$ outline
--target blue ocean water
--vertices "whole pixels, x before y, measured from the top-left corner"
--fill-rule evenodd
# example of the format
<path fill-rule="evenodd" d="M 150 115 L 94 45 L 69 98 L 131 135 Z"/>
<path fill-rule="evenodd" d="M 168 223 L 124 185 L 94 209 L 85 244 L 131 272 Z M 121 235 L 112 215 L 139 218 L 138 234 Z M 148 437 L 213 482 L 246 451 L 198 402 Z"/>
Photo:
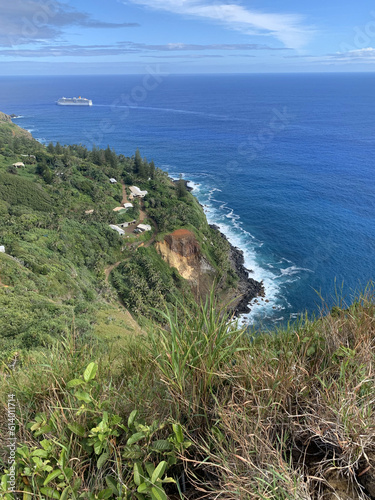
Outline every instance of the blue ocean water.
<path fill-rule="evenodd" d="M 131 155 L 138 146 L 143 155 L 174 176 L 181 174 L 191 181 L 196 195 L 204 207 L 209 221 L 218 225 L 234 244 L 244 250 L 247 265 L 255 279 L 264 280 L 267 300 L 254 305 L 247 321 L 269 324 L 286 321 L 305 311 L 311 314 L 318 311 L 322 304 L 319 294 L 331 305 L 337 287 L 348 303 L 356 290 L 363 288 L 375 276 L 375 123 L 374 74 L 277 74 L 271 75 L 90 76 L 44 77 L 0 77 L 0 111 L 21 115 L 14 121 L 43 142 L 80 143 L 105 147 L 109 144 L 116 152 Z M 59 98 L 80 95 L 93 99 L 93 108 L 60 107 L 54 103 Z"/>

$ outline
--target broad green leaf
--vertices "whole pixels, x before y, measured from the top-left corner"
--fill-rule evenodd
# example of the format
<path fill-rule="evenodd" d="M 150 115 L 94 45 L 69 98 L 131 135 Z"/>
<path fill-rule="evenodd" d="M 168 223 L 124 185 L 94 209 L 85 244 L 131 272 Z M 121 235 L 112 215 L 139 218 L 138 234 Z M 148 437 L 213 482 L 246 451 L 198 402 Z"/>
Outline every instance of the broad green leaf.
<path fill-rule="evenodd" d="M 144 474 L 141 465 L 136 462 L 134 465 L 134 481 L 136 485 L 137 486 L 139 486 L 142 482 L 143 484 L 143 480 Z"/>
<path fill-rule="evenodd" d="M 142 482 L 137 489 L 137 490 L 139 493 L 143 493 L 147 491 L 150 491 L 150 487 L 146 482 Z"/>
<path fill-rule="evenodd" d="M 133 410 L 129 416 L 128 421 L 128 427 L 129 427 L 133 424 L 138 413 L 138 411 L 137 410 Z"/>
<path fill-rule="evenodd" d="M 85 384 L 85 381 L 81 379 L 73 379 L 67 383 L 67 388 L 72 388 L 80 385 Z"/>
<path fill-rule="evenodd" d="M 69 487 L 71 486 L 67 486 L 63 491 L 60 497 L 60 500 L 67 500 L 68 498 L 69 492 L 71 488 Z"/>
<path fill-rule="evenodd" d="M 138 487 L 144 480 L 144 473 L 140 464 L 138 463 L 134 463 L 134 482 Z"/>
<path fill-rule="evenodd" d="M 2 491 L 6 491 L 8 489 L 7 486 L 8 480 L 8 476 L 9 475 L 5 474 L 1 477 L 1 485 Z"/>
<path fill-rule="evenodd" d="M 126 446 L 124 449 L 123 455 L 122 455 L 125 459 L 132 460 L 137 460 L 141 458 L 142 456 L 142 451 L 140 446 L 138 445 L 134 445 L 132 446 Z"/>
<path fill-rule="evenodd" d="M 43 458 L 47 458 L 48 457 L 48 453 L 46 450 L 38 449 L 37 449 L 32 452 L 32 456 L 35 456 Z"/>
<path fill-rule="evenodd" d="M 88 382 L 93 379 L 94 379 L 98 368 L 98 366 L 96 363 L 92 362 L 87 366 L 83 376 L 85 381 Z"/>
<path fill-rule="evenodd" d="M 169 451 L 172 449 L 172 445 L 169 441 L 165 440 L 158 440 L 151 443 L 151 447 L 153 450 L 160 451 Z"/>
<path fill-rule="evenodd" d="M 97 468 L 100 469 L 105 463 L 109 457 L 109 454 L 107 453 L 103 453 L 99 458 L 97 462 Z"/>
<path fill-rule="evenodd" d="M 91 398 L 89 394 L 87 392 L 81 391 L 77 391 L 74 395 L 78 400 L 83 401 L 87 403 L 89 403 L 91 402 Z"/>
<path fill-rule="evenodd" d="M 168 498 L 163 489 L 159 487 L 152 487 L 151 489 L 151 493 L 153 500 L 168 500 Z"/>
<path fill-rule="evenodd" d="M 104 500 L 110 498 L 112 495 L 112 490 L 109 488 L 102 491 L 98 494 L 98 499 Z"/>
<path fill-rule="evenodd" d="M 48 497 L 51 497 L 57 500 L 60 500 L 60 495 L 57 491 L 52 488 L 41 487 L 40 492 Z"/>
<path fill-rule="evenodd" d="M 119 493 L 116 480 L 114 478 L 110 476 L 106 476 L 105 479 L 106 482 L 108 487 L 112 490 L 113 494 L 117 495 L 118 497 Z"/>
<path fill-rule="evenodd" d="M 127 445 L 131 445 L 139 441 L 144 438 L 145 438 L 145 434 L 142 432 L 137 432 L 130 437 L 127 442 Z"/>
<path fill-rule="evenodd" d="M 84 437 L 85 435 L 85 429 L 81 424 L 75 423 L 70 423 L 69 422 L 68 427 L 72 432 L 80 437 Z"/>
<path fill-rule="evenodd" d="M 151 477 L 151 482 L 155 484 L 158 479 L 161 479 L 165 471 L 167 466 L 167 462 L 165 461 L 161 461 L 163 462 L 160 462 L 154 471 Z"/>
<path fill-rule="evenodd" d="M 150 478 L 151 478 L 153 473 L 155 469 L 155 467 L 153 463 L 151 463 L 147 462 L 145 465 L 147 472 Z"/>
<path fill-rule="evenodd" d="M 45 480 L 43 484 L 45 486 L 54 479 L 60 475 L 61 475 L 61 470 L 55 470 L 49 474 Z"/>
<path fill-rule="evenodd" d="M 102 451 L 103 447 L 103 443 L 98 440 L 94 443 L 94 450 L 97 455 L 100 455 Z"/>
<path fill-rule="evenodd" d="M 67 462 L 66 455 L 66 451 L 64 448 L 61 452 L 58 460 L 58 464 L 63 468 L 65 467 Z"/>
<path fill-rule="evenodd" d="M 176 437 L 178 443 L 183 443 L 184 438 L 183 437 L 183 433 L 182 428 L 180 424 L 173 424 L 173 430 Z"/>
<path fill-rule="evenodd" d="M 63 471 L 65 476 L 66 476 L 67 480 L 70 481 L 73 475 L 73 469 L 69 468 L 70 467 L 65 467 Z"/>

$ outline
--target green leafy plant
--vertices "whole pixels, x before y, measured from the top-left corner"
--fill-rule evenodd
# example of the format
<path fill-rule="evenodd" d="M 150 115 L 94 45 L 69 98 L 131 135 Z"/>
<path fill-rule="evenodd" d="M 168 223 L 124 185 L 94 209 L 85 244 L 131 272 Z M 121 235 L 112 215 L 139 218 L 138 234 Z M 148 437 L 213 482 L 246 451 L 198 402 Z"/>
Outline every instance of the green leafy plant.
<path fill-rule="evenodd" d="M 130 499 L 135 498 L 157 500 L 168 499 L 163 485 L 176 483 L 175 479 L 166 473 L 178 464 L 178 459 L 192 444 L 184 439 L 183 430 L 180 424 L 168 424 L 155 421 L 148 425 L 138 417 L 138 410 L 132 411 L 125 424 L 120 416 L 104 410 L 106 402 L 98 400 L 96 395 L 98 384 L 96 377 L 99 366 L 92 361 L 83 372 L 83 376 L 69 381 L 66 385 L 65 399 L 72 403 L 78 403 L 73 407 L 61 406 L 48 415 L 44 412 L 36 414 L 34 420 L 27 425 L 37 444 L 21 444 L 16 451 L 16 464 L 19 490 L 23 492 L 25 500 L 29 500 L 36 494 L 53 499 L 68 500 L 81 498 L 90 500 L 99 499 Z M 8 470 L 1 478 L 0 491 L 6 500 L 10 499 L 8 485 Z M 89 480 L 88 475 L 90 471 L 97 477 L 89 491 L 82 491 L 82 478 Z M 164 439 L 157 438 L 161 434 L 165 435 Z M 117 470 L 114 477 L 112 470 Z"/>

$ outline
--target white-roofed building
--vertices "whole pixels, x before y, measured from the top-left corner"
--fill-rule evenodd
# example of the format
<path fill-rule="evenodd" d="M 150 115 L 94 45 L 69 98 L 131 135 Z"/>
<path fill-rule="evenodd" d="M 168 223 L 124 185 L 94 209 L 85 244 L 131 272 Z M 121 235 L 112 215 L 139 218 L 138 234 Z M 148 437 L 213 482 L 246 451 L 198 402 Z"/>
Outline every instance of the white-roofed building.
<path fill-rule="evenodd" d="M 117 183 L 117 180 L 114 178 L 110 178 L 109 180 L 111 184 L 113 184 Z"/>
<path fill-rule="evenodd" d="M 25 166 L 23 162 L 17 162 L 12 165 L 12 166 L 17 168 L 21 167 L 25 167 Z"/>
<path fill-rule="evenodd" d="M 133 208 L 133 204 L 131 203 L 124 203 L 123 207 L 127 209 L 129 208 Z"/>
<path fill-rule="evenodd" d="M 113 230 L 117 231 L 119 235 L 123 236 L 126 233 L 121 228 L 116 225 L 110 224 L 110 226 Z"/>
<path fill-rule="evenodd" d="M 143 232 L 147 231 L 151 231 L 151 226 L 146 224 L 139 224 L 137 227 L 137 229 L 141 230 Z"/>
<path fill-rule="evenodd" d="M 145 191 L 140 190 L 140 188 L 136 186 L 130 186 L 129 188 L 133 197 L 137 197 L 141 198 L 145 197 L 148 193 L 145 189 Z"/>
<path fill-rule="evenodd" d="M 0 253 L 5 253 L 5 246 L 1 245 L 0 246 Z"/>

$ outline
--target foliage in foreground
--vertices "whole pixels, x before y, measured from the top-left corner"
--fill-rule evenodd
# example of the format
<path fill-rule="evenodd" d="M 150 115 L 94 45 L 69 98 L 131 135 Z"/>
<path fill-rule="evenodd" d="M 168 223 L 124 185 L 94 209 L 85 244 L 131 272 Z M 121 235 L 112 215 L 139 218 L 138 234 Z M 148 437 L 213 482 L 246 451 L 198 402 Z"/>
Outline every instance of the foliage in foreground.
<path fill-rule="evenodd" d="M 6 435 L 6 414 L 7 394 L 14 393 L 17 399 L 18 473 L 19 487 L 38 498 L 61 498 L 63 490 L 68 500 L 80 495 L 87 498 L 152 498 L 163 491 L 168 498 L 279 499 L 297 500 L 370 499 L 375 498 L 375 384 L 373 368 L 375 360 L 375 307 L 372 293 L 368 292 L 346 309 L 335 309 L 334 313 L 313 321 L 305 319 L 272 334 L 249 335 L 218 310 L 213 298 L 190 314 L 180 314 L 184 307 L 164 313 L 166 328 L 156 328 L 148 335 L 131 338 L 121 351 L 114 353 L 86 346 L 62 347 L 44 355 L 44 359 L 25 359 L 22 367 L 9 372 L 0 391 L 1 411 L 0 428 L 2 437 Z M 3 441 L 1 455 L 6 460 L 7 447 Z M 163 472 L 155 482 L 152 475 L 156 470 Z M 168 477 L 177 482 L 162 483 Z"/>

